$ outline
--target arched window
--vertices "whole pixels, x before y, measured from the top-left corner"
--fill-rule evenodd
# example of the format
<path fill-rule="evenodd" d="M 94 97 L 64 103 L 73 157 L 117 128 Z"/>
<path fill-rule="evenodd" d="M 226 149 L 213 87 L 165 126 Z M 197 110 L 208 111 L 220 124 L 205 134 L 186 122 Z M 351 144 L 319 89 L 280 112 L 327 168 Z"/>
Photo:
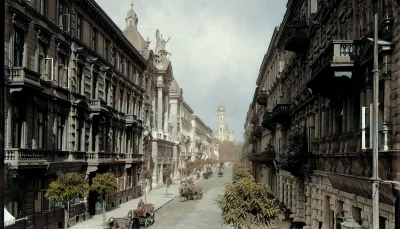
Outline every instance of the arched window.
<path fill-rule="evenodd" d="M 134 20 L 130 19 L 128 21 L 128 27 L 131 28 L 133 27 L 133 21 Z"/>

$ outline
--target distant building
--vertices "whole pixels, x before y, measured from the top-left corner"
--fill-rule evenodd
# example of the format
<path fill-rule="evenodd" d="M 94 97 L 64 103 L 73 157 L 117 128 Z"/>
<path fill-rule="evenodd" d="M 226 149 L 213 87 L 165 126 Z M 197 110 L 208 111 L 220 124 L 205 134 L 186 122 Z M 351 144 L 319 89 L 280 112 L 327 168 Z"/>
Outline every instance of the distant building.
<path fill-rule="evenodd" d="M 219 140 L 220 141 L 235 141 L 234 132 L 232 129 L 229 129 L 225 119 L 226 115 L 226 111 L 225 107 L 221 105 L 218 109 L 217 112 L 217 119 L 218 117 L 217 123 L 217 127 L 214 131 L 214 138 Z"/>

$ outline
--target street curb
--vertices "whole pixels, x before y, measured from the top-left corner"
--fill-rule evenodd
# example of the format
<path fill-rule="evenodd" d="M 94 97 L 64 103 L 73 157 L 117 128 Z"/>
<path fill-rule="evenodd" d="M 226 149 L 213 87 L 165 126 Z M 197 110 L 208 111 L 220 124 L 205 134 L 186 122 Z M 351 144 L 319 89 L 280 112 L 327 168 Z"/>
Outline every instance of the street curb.
<path fill-rule="evenodd" d="M 166 205 L 171 202 L 179 196 L 175 196 L 169 200 L 154 210 L 156 212 Z M 202 179 L 200 180 L 193 184 L 196 184 L 201 182 L 205 179 Z"/>

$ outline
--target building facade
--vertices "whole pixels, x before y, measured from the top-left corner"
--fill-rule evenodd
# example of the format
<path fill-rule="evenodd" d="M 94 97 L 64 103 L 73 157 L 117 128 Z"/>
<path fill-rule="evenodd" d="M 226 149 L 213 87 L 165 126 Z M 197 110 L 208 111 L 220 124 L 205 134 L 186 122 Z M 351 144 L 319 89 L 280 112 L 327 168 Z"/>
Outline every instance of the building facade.
<path fill-rule="evenodd" d="M 141 191 L 138 181 L 143 154 L 143 131 L 150 123 L 145 104 L 147 99 L 145 92 L 150 83 L 144 75 L 148 62 L 123 35 L 119 29 L 97 4 L 94 0 L 72 1 L 46 1 L 32 0 L 30 1 L 6 1 L 6 35 L 5 54 L 6 74 L 8 78 L 7 92 L 6 149 L 5 162 L 15 169 L 25 178 L 27 191 L 25 201 L 15 201 L 6 208 L 17 218 L 27 218 L 23 225 L 14 225 L 13 228 L 60 228 L 63 224 L 63 209 L 52 204 L 43 196 L 49 184 L 56 178 L 56 173 L 75 171 L 86 175 L 89 182 L 98 173 L 113 172 L 118 179 L 119 187 L 118 192 L 108 196 L 107 211 L 130 199 L 138 197 Z M 89 214 L 94 214 L 98 194 L 91 191 L 87 200 L 76 200 L 71 207 L 69 225 L 73 225 Z"/>
<path fill-rule="evenodd" d="M 214 138 L 215 138 L 222 142 L 223 141 L 235 141 L 235 138 L 233 129 L 229 129 L 226 120 L 226 110 L 224 106 L 220 105 L 220 106 L 217 110 L 217 127 L 214 131 Z"/>
<path fill-rule="evenodd" d="M 192 130 L 191 134 L 193 141 L 192 140 L 191 151 L 191 159 L 192 161 L 197 160 L 211 158 L 211 157 L 213 153 L 213 135 L 212 131 L 198 116 L 194 115 L 193 115 L 191 119 L 192 119 L 191 124 L 192 122 Z"/>
<path fill-rule="evenodd" d="M 372 173 L 372 158 L 369 108 L 373 98 L 372 81 L 373 59 L 373 1 L 355 1 L 351 0 L 331 1 L 289 1 L 286 12 L 280 27 L 275 29 L 269 48 L 261 66 L 255 94 L 246 121 L 246 137 L 247 151 L 256 180 L 269 186 L 276 196 L 286 207 L 285 218 L 299 228 L 335 228 L 343 222 L 353 220 L 364 228 L 372 228 L 372 201 L 373 195 L 370 180 Z M 400 50 L 399 40 L 400 26 L 400 7 L 396 1 L 378 1 L 379 65 L 379 176 L 382 180 L 399 181 L 399 166 L 397 162 L 399 157 L 397 98 L 398 79 L 400 76 L 398 54 Z M 399 187 L 382 182 L 379 186 L 380 194 L 379 228 L 395 228 L 395 198 L 398 193 Z"/>

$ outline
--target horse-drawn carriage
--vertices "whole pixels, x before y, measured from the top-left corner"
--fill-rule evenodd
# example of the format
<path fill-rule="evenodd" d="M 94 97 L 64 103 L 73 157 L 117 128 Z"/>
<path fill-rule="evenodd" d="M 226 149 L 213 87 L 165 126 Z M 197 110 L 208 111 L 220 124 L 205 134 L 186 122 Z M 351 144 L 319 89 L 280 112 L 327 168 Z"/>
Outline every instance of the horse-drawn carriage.
<path fill-rule="evenodd" d="M 137 209 L 131 210 L 128 213 L 128 219 L 131 219 L 131 227 L 128 227 L 129 229 L 134 228 L 139 228 L 138 226 L 142 225 L 146 228 L 151 225 L 155 223 L 155 209 L 153 204 L 149 203 L 147 203 L 139 202 Z"/>
<path fill-rule="evenodd" d="M 113 228 L 128 229 L 135 229 L 142 228 L 142 227 L 146 228 L 155 223 L 155 212 L 154 205 L 149 203 L 144 203 L 141 201 L 136 209 L 132 209 L 128 211 L 127 217 L 114 219 L 113 217 L 110 218 L 108 222 L 108 228 L 113 229 Z"/>
<path fill-rule="evenodd" d="M 202 188 L 198 187 L 195 186 L 192 181 L 183 181 L 180 188 L 180 195 L 181 201 L 188 200 L 193 200 L 200 199 L 203 197 Z"/>

